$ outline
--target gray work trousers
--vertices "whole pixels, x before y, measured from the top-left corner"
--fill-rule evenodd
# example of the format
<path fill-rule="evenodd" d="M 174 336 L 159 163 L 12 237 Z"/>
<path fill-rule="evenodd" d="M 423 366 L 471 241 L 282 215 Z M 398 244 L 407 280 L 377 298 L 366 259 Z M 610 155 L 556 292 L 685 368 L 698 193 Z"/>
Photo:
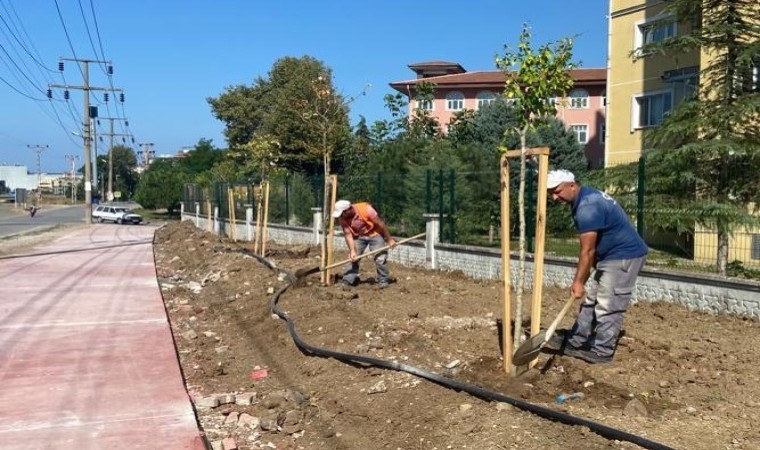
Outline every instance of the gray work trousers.
<path fill-rule="evenodd" d="M 590 284 L 587 290 L 587 296 L 580 306 L 579 312 L 568 339 L 568 344 L 578 348 L 588 346 L 597 354 L 601 356 L 610 356 L 614 353 L 618 337 L 622 327 L 624 316 L 629 306 L 638 275 L 646 260 L 646 255 L 638 258 L 618 260 L 606 260 L 598 262 Z"/>
<path fill-rule="evenodd" d="M 368 247 L 370 251 L 386 246 L 386 242 L 380 234 L 371 237 L 361 236 L 354 239 L 357 256 L 361 255 Z M 376 280 L 377 283 L 389 283 L 389 271 L 387 263 L 388 251 L 383 251 L 374 255 L 377 275 Z M 353 286 L 359 281 L 359 263 L 361 262 L 357 260 L 347 265 L 346 270 L 342 278 L 343 281 Z"/>

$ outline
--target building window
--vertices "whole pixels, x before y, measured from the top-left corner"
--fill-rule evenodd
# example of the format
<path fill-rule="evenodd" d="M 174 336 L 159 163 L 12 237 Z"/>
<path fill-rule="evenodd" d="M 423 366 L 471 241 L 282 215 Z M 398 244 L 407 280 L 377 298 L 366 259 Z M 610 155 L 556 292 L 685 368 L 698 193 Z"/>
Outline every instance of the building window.
<path fill-rule="evenodd" d="M 632 128 L 636 129 L 660 125 L 672 107 L 672 95 L 670 91 L 659 91 L 661 92 L 649 93 L 634 97 L 632 116 Z"/>
<path fill-rule="evenodd" d="M 571 125 L 570 130 L 575 134 L 577 141 L 581 144 L 586 144 L 588 141 L 588 124 L 577 124 L 575 125 Z"/>
<path fill-rule="evenodd" d="M 583 109 L 588 108 L 589 104 L 589 94 L 587 90 L 581 89 L 574 89 L 569 93 L 570 103 L 570 109 Z"/>
<path fill-rule="evenodd" d="M 635 24 L 635 35 L 634 50 L 639 58 L 648 54 L 639 50 L 644 45 L 661 42 L 668 38 L 677 36 L 677 25 L 670 15 L 660 15 Z"/>
<path fill-rule="evenodd" d="M 606 125 L 603 121 L 599 126 L 599 142 L 603 144 L 605 143 L 606 137 Z"/>
<path fill-rule="evenodd" d="M 493 92 L 489 91 L 482 91 L 477 94 L 476 99 L 476 107 L 478 110 L 487 105 L 491 104 L 496 100 L 496 96 Z"/>
<path fill-rule="evenodd" d="M 457 91 L 447 93 L 446 98 L 446 111 L 459 111 L 464 109 L 464 94 Z"/>
<path fill-rule="evenodd" d="M 751 259 L 756 260 L 760 260 L 760 234 L 752 234 L 751 237 Z"/>
<path fill-rule="evenodd" d="M 602 91 L 602 92 L 600 95 L 600 102 L 601 108 L 606 108 L 607 104 L 607 102 L 606 91 Z"/>
<path fill-rule="evenodd" d="M 665 71 L 661 77 L 663 81 L 671 85 L 673 94 L 673 104 L 678 105 L 683 101 L 693 98 L 696 94 L 699 82 L 699 68 L 695 66 Z"/>
<path fill-rule="evenodd" d="M 425 111 L 432 111 L 433 109 L 433 101 L 429 99 L 418 99 L 417 102 L 417 109 Z"/>

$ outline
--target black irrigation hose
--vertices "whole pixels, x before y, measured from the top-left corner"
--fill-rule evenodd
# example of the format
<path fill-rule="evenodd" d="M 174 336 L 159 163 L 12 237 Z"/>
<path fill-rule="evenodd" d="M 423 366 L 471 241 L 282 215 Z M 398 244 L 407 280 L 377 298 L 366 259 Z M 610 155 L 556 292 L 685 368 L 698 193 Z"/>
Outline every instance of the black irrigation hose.
<path fill-rule="evenodd" d="M 575 416 L 531 403 L 444 376 L 416 367 L 396 362 L 365 356 L 335 351 L 313 346 L 304 341 L 296 332 L 294 321 L 285 313 L 278 308 L 279 297 L 297 281 L 292 274 L 277 267 L 267 259 L 251 253 L 245 249 L 240 251 L 255 258 L 272 270 L 283 273 L 287 276 L 288 282 L 275 292 L 270 301 L 270 310 L 287 323 L 288 330 L 297 346 L 306 353 L 318 356 L 333 358 L 341 361 L 381 367 L 386 369 L 406 372 L 431 381 L 443 386 L 462 391 L 483 399 L 507 403 L 536 415 L 568 425 L 588 427 L 592 431 L 608 439 L 631 442 L 643 448 L 651 450 L 674 450 L 673 448 L 637 435 L 601 424 L 588 419 Z"/>

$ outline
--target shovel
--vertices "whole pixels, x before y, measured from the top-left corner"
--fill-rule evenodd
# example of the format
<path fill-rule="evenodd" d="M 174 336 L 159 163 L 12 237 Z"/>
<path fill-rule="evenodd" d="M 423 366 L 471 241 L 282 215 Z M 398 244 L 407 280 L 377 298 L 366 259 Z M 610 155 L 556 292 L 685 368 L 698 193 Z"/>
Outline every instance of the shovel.
<path fill-rule="evenodd" d="M 513 356 L 513 364 L 516 366 L 524 365 L 536 358 L 542 348 L 551 338 L 560 322 L 572 305 L 575 298 L 571 295 L 554 321 L 550 325 L 548 329 L 540 332 L 527 340 L 517 348 Z"/>
<path fill-rule="evenodd" d="M 311 274 L 328 270 L 370 256 L 389 249 L 392 246 L 385 246 L 359 255 L 353 260 L 349 259 L 331 264 L 323 268 L 319 266 L 305 267 L 296 270 L 295 274 L 296 280 Z M 427 233 L 422 233 L 414 236 L 396 241 L 395 245 L 399 245 L 415 239 L 423 237 Z"/>

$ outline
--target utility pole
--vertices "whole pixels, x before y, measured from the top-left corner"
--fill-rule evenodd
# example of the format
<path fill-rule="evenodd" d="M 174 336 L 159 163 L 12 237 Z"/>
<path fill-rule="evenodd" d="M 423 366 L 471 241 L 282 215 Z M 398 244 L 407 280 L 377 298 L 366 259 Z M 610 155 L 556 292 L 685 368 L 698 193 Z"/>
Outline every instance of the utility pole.
<path fill-rule="evenodd" d="M 84 105 L 84 118 L 83 122 L 84 134 L 84 151 L 85 169 L 84 180 L 85 202 L 85 212 L 86 224 L 92 224 L 92 192 L 91 157 L 91 143 L 90 122 L 91 118 L 90 105 L 90 90 L 107 91 L 123 91 L 122 89 L 116 88 L 107 88 L 90 86 L 89 81 L 89 63 L 96 63 L 109 64 L 108 69 L 109 74 L 113 73 L 109 61 L 73 58 L 61 58 L 61 62 L 59 62 L 59 70 L 63 71 L 63 61 L 73 61 L 79 63 L 82 71 L 83 79 L 83 86 L 57 85 L 53 84 L 48 87 L 62 88 L 67 90 L 64 94 L 67 99 L 67 93 L 68 89 L 77 89 L 83 91 Z M 48 88 L 48 97 L 52 97 L 52 92 Z M 120 100 L 123 102 L 123 93 Z"/>
<path fill-rule="evenodd" d="M 126 125 L 128 126 L 128 121 L 124 118 L 117 118 L 105 117 L 101 119 L 110 121 L 110 133 L 101 133 L 101 135 L 106 135 L 110 137 L 110 143 L 108 153 L 108 183 L 106 196 L 110 202 L 113 198 L 113 150 L 114 144 L 113 140 L 114 136 L 132 137 L 132 134 L 122 134 L 114 133 L 114 120 L 124 120 Z"/>
<path fill-rule="evenodd" d="M 36 165 L 38 177 L 38 183 L 37 187 L 38 193 L 38 198 L 41 198 L 41 152 L 48 148 L 48 145 L 27 145 L 27 147 L 31 149 L 35 152 L 36 156 Z"/>
<path fill-rule="evenodd" d="M 71 167 L 70 172 L 70 182 L 71 190 L 72 204 L 74 204 L 76 199 L 76 192 L 75 179 L 76 181 L 75 172 L 75 160 L 79 160 L 79 156 L 76 156 L 72 154 L 66 154 L 65 157 L 67 164 L 70 163 Z"/>
<path fill-rule="evenodd" d="M 155 153 L 153 149 L 153 143 L 139 143 L 138 145 L 142 148 L 141 155 L 142 155 L 141 162 L 144 168 L 146 170 Z"/>

